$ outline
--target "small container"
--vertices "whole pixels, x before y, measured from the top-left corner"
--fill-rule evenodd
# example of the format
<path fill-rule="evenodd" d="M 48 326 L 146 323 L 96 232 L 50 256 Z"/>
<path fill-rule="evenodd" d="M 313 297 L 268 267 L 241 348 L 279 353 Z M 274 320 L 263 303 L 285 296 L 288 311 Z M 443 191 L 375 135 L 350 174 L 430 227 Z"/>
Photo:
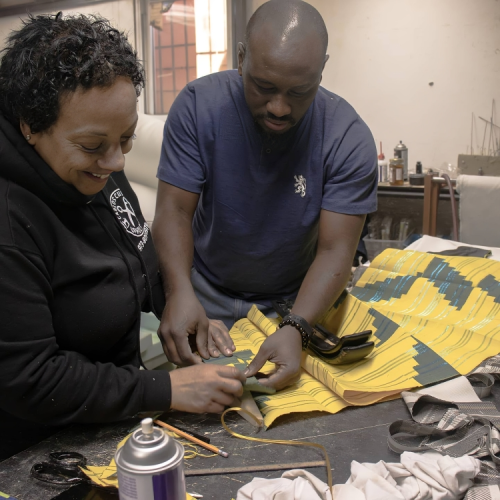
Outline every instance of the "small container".
<path fill-rule="evenodd" d="M 390 185 L 395 186 L 399 186 L 404 185 L 403 172 L 403 158 L 394 158 L 390 160 L 389 173 L 389 181 Z"/>
<path fill-rule="evenodd" d="M 140 429 L 136 430 L 121 448 L 115 453 L 119 488 L 119 500 L 186 500 L 186 491 L 183 465 L 184 455 L 184 450 L 183 446 L 165 433 L 162 429 L 153 426 L 152 418 L 142 420 Z"/>
<path fill-rule="evenodd" d="M 409 181 L 410 185 L 417 186 L 424 186 L 425 180 L 425 176 L 422 172 L 422 164 L 419 160 L 416 164 L 415 174 L 410 174 L 409 177 Z"/>
<path fill-rule="evenodd" d="M 403 180 L 408 180 L 408 149 L 404 143 L 401 140 L 400 143 L 395 146 L 394 151 L 394 155 L 396 158 L 400 157 L 403 161 Z"/>
<path fill-rule="evenodd" d="M 385 156 L 382 150 L 382 142 L 380 142 L 380 153 L 378 156 L 378 182 L 387 182 L 388 180 L 388 162 L 385 158 Z"/>

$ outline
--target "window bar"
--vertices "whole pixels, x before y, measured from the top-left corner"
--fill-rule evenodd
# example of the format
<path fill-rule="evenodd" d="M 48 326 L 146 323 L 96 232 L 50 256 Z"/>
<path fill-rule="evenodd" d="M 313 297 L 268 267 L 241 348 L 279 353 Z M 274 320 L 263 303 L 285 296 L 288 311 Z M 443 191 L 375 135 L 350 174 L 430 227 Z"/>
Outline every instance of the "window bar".
<path fill-rule="evenodd" d="M 186 74 L 186 82 L 189 82 L 189 53 L 188 46 L 189 48 L 188 41 L 188 30 L 186 13 L 187 11 L 186 1 L 185 0 L 184 21 L 184 25 L 185 47 L 185 56 L 186 66 L 185 70 Z M 193 16 L 194 14 L 194 7 L 193 8 Z M 176 97 L 175 95 L 174 98 Z M 194 2 L 193 5 L 194 6 Z"/>
<path fill-rule="evenodd" d="M 172 89 L 175 97 L 176 93 L 176 84 L 175 77 L 176 69 L 175 54 L 174 33 L 174 27 L 173 16 L 170 16 L 171 39 L 171 43 L 172 65 Z M 163 113 L 165 113 L 165 110 L 163 110 Z"/>
<path fill-rule="evenodd" d="M 212 41 L 211 20 L 211 2 L 212 1 L 208 0 L 208 26 L 209 40 L 210 68 L 210 72 L 213 73 L 212 61 L 213 61 L 212 45 Z"/>
<path fill-rule="evenodd" d="M 161 35 L 160 30 L 156 30 L 157 32 L 157 43 L 156 50 L 158 50 L 158 66 L 159 66 L 158 70 L 160 83 L 159 88 L 160 86 L 160 106 L 161 112 L 162 114 L 164 109 L 163 104 L 163 81 L 162 74 L 163 70 L 162 63 L 162 57 L 161 52 L 162 54 Z M 155 81 L 156 79 L 156 72 L 155 70 Z M 156 28 L 151 28 L 154 29 Z"/>

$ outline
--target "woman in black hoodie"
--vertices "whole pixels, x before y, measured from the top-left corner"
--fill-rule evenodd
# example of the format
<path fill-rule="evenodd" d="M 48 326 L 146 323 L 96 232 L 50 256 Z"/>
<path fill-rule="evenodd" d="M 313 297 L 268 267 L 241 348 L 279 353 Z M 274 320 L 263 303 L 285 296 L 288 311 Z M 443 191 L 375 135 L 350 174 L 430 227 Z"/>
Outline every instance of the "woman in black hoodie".
<path fill-rule="evenodd" d="M 219 412 L 242 392 L 242 375 L 234 368 L 200 364 L 170 372 L 140 370 L 139 337 L 141 311 L 152 311 L 159 317 L 165 303 L 153 243 L 136 198 L 124 174 L 125 154 L 131 149 L 137 120 L 136 102 L 144 81 L 143 70 L 125 36 L 100 18 L 81 16 L 63 18 L 59 15 L 32 17 L 9 37 L 0 65 L 0 421 L 2 448 L 1 459 L 29 444 L 30 428 L 37 436 L 39 425 L 118 421 L 142 411 L 162 411 L 170 408 L 195 412 Z M 208 358 L 207 346 L 198 346 L 201 353 Z"/>

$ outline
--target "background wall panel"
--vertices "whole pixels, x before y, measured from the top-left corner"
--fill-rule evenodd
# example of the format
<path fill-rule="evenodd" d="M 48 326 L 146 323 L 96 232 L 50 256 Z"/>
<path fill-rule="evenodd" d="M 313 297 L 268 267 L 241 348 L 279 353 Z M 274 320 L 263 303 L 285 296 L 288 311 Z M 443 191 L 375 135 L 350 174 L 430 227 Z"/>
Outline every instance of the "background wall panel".
<path fill-rule="evenodd" d="M 409 167 L 413 170 L 417 160 L 423 161 L 424 168 L 439 167 L 444 163 L 456 164 L 458 153 L 466 153 L 471 141 L 471 113 L 490 119 L 493 99 L 496 99 L 497 115 L 496 123 L 500 123 L 500 0 L 309 0 L 323 15 L 328 28 L 330 40 L 328 52 L 330 56 L 323 75 L 323 86 L 347 99 L 369 125 L 377 141 L 383 141 L 386 157 L 400 139 L 409 147 Z M 472 142 L 476 153 L 483 140 L 484 123 L 476 117 L 478 131 Z M 247 17 L 264 2 L 260 0 L 249 0 L 247 4 Z"/>

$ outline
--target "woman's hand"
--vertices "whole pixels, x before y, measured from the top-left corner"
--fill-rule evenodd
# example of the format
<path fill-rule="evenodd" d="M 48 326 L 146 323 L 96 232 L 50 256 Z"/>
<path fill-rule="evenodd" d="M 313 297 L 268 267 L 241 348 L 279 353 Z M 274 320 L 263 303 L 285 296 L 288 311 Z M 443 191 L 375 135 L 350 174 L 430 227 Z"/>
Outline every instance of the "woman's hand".
<path fill-rule="evenodd" d="M 244 374 L 235 367 L 206 364 L 200 364 L 174 370 L 170 373 L 172 389 L 171 409 L 194 413 L 221 413 L 225 407 L 231 405 L 235 397 L 240 397 L 243 392 L 243 383 L 245 379 Z"/>

